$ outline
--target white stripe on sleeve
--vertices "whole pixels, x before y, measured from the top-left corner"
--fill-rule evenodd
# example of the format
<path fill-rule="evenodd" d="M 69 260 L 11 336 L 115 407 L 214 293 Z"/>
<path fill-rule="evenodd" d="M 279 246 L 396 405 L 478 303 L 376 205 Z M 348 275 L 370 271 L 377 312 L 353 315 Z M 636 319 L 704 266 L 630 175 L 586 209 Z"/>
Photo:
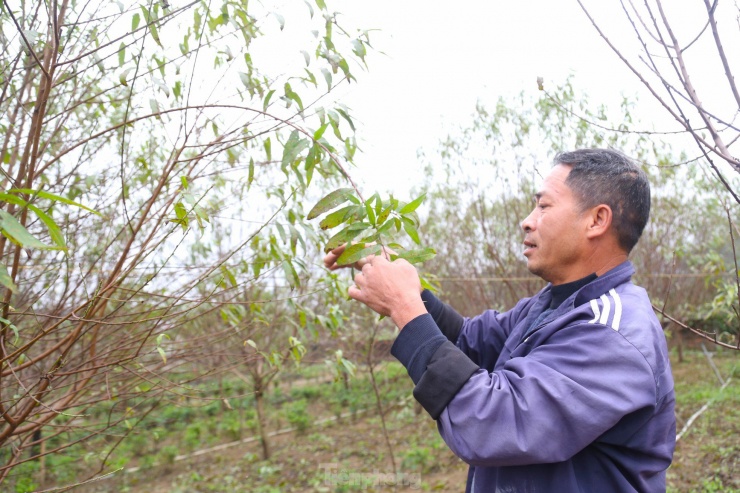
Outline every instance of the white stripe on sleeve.
<path fill-rule="evenodd" d="M 590 302 L 591 307 L 594 314 L 594 318 L 588 323 L 594 324 L 599 319 L 600 315 L 600 310 L 597 301 L 593 298 Z"/>
<path fill-rule="evenodd" d="M 615 307 L 615 311 L 614 318 L 612 324 L 612 328 L 618 332 L 621 319 L 622 310 L 622 306 L 621 299 L 613 287 L 609 292 L 614 300 Z"/>
<path fill-rule="evenodd" d="M 603 310 L 599 322 L 602 324 L 606 325 L 610 314 L 611 305 L 607 296 L 603 294 L 600 298 L 603 304 Z"/>

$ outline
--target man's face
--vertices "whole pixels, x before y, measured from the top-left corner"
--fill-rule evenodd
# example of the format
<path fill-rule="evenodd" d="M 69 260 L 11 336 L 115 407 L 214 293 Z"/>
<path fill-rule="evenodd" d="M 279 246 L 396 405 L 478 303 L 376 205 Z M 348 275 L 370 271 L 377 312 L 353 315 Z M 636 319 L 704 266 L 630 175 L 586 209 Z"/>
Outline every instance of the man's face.
<path fill-rule="evenodd" d="M 524 243 L 525 247 L 524 254 L 527 259 L 527 268 L 534 274 L 555 285 L 577 280 L 589 274 L 583 271 L 583 262 L 589 255 L 586 233 L 588 225 L 588 214 L 580 212 L 579 204 L 571 190 L 564 182 L 570 172 L 570 166 L 558 165 L 551 169 L 540 190 L 535 196 L 536 202 L 534 209 L 521 225 L 525 233 Z"/>

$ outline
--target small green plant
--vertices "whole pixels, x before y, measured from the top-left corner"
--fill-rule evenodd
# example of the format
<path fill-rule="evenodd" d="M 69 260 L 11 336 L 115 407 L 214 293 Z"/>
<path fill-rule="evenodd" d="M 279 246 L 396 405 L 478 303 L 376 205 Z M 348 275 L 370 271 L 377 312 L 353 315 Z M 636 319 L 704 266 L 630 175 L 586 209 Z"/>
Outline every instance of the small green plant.
<path fill-rule="evenodd" d="M 162 448 L 157 455 L 157 462 L 162 465 L 170 465 L 174 464 L 176 458 L 179 454 L 179 450 L 177 446 L 173 445 L 167 445 Z"/>
<path fill-rule="evenodd" d="M 191 424 L 185 429 L 184 440 L 185 443 L 188 448 L 192 449 L 198 446 L 201 442 L 201 437 L 203 429 L 201 424 L 198 422 L 196 422 Z"/>
<path fill-rule="evenodd" d="M 228 412 L 221 416 L 216 425 L 219 434 L 224 435 L 227 439 L 236 440 L 242 438 L 242 431 L 245 425 L 245 424 L 235 412 Z"/>
<path fill-rule="evenodd" d="M 296 428 L 297 432 L 301 433 L 305 432 L 311 424 L 312 420 L 307 408 L 307 402 L 304 398 L 303 399 L 286 404 L 283 406 L 285 418 L 292 427 Z"/>
<path fill-rule="evenodd" d="M 425 447 L 415 446 L 406 451 L 402 456 L 401 469 L 409 471 L 419 471 L 422 473 L 429 473 L 436 461 L 430 447 Z"/>
<path fill-rule="evenodd" d="M 717 493 L 729 491 L 730 490 L 726 490 L 721 479 L 715 477 L 713 478 L 707 479 L 702 482 L 702 493 Z"/>

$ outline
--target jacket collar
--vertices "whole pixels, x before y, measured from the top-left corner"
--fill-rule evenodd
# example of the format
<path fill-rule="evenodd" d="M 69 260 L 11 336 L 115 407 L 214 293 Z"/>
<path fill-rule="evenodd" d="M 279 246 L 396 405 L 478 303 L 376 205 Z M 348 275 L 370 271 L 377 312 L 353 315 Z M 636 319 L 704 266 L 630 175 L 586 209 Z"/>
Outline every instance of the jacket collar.
<path fill-rule="evenodd" d="M 572 307 L 576 307 L 588 301 L 599 297 L 613 288 L 617 286 L 630 281 L 632 276 L 636 272 L 631 262 L 627 260 L 585 286 L 576 292 L 572 300 Z"/>

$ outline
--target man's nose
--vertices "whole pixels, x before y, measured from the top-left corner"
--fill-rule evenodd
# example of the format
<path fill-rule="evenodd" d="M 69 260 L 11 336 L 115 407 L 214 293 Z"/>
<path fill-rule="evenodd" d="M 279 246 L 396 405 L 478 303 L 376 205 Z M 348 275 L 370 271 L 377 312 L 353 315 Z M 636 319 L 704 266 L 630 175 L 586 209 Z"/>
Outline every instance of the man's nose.
<path fill-rule="evenodd" d="M 520 226 L 525 233 L 530 233 L 533 229 L 533 225 L 534 221 L 533 219 L 534 211 L 533 211 L 521 222 Z"/>

